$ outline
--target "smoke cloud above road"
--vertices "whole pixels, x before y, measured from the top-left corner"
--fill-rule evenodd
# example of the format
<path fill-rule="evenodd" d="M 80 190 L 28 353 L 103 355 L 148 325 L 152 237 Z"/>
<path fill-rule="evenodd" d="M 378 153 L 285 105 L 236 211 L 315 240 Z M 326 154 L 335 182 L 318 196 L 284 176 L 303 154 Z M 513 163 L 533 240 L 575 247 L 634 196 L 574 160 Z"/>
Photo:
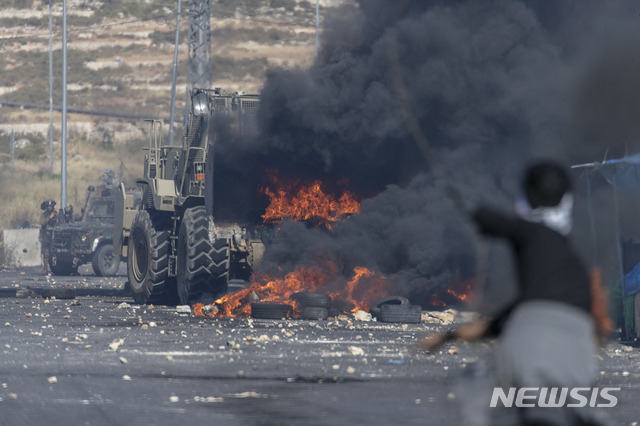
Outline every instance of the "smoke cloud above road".
<path fill-rule="evenodd" d="M 330 232 L 297 223 L 284 223 L 265 255 L 265 269 L 277 265 L 287 270 L 325 256 L 334 260 L 348 276 L 354 266 L 363 265 L 395 277 L 398 292 L 423 302 L 434 288 L 474 275 L 475 241 L 465 214 L 445 189 L 450 184 L 459 191 L 467 209 L 481 202 L 506 206 L 516 192 L 522 168 L 534 158 L 553 157 L 567 164 L 601 159 L 607 149 L 611 155 L 637 149 L 640 73 L 640 37 L 637 5 L 630 1 L 561 0 L 550 2 L 493 0 L 485 1 L 361 0 L 325 18 L 318 62 L 308 70 L 270 70 L 262 92 L 261 136 L 218 146 L 216 165 L 222 173 L 216 187 L 225 187 L 230 200 L 259 188 L 264 170 L 277 169 L 280 176 L 339 182 L 363 198 L 361 213 L 336 225 Z M 263 200 L 244 202 L 249 220 L 257 221 Z"/>

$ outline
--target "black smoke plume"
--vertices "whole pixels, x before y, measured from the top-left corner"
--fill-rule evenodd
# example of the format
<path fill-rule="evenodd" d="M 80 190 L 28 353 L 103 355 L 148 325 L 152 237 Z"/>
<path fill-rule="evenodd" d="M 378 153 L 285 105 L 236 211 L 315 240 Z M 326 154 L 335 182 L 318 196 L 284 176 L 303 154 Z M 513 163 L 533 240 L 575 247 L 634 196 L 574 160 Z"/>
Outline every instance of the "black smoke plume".
<path fill-rule="evenodd" d="M 325 19 L 321 53 L 316 64 L 307 70 L 270 70 L 262 93 L 261 136 L 219 144 L 216 154 L 218 219 L 241 217 L 247 223 L 258 224 L 267 201 L 257 195 L 266 170 L 277 169 L 280 176 L 339 182 L 363 197 L 362 212 L 335 226 L 331 232 L 295 223 L 284 223 L 265 255 L 264 268 L 279 266 L 287 271 L 323 256 L 332 258 L 348 277 L 355 266 L 366 266 L 395 277 L 397 292 L 423 303 L 435 288 L 475 275 L 476 242 L 465 211 L 482 202 L 507 207 L 518 188 L 521 170 L 532 158 L 553 157 L 569 164 L 600 159 L 605 151 L 622 154 L 638 145 L 640 101 L 640 38 L 638 10 L 632 1 L 561 0 L 552 2 L 497 0 L 478 1 L 359 0 Z M 464 209 L 444 189 L 453 185 L 463 199 Z"/>

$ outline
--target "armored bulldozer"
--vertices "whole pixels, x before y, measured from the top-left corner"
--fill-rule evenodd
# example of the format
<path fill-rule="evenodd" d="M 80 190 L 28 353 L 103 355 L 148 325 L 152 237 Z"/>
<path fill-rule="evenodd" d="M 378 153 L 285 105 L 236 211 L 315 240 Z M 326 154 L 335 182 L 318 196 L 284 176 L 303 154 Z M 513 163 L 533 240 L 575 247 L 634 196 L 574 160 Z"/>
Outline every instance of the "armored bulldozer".
<path fill-rule="evenodd" d="M 246 278 L 261 260 L 264 247 L 260 235 L 237 223 L 213 222 L 213 165 L 216 137 L 212 129 L 216 118 L 223 118 L 232 124 L 233 132 L 248 133 L 254 131 L 256 113 L 260 103 L 258 96 L 240 93 L 225 94 L 218 90 L 193 89 L 191 100 L 191 106 L 181 146 L 163 146 L 161 122 L 151 120 L 149 141 L 144 160 L 144 176 L 135 182 L 142 192 L 141 207 L 136 209 L 133 198 L 121 184 L 116 196 L 113 243 L 114 255 L 127 258 L 128 285 L 136 303 L 192 304 L 197 302 L 211 303 L 227 291 L 230 272 L 240 278 Z"/>

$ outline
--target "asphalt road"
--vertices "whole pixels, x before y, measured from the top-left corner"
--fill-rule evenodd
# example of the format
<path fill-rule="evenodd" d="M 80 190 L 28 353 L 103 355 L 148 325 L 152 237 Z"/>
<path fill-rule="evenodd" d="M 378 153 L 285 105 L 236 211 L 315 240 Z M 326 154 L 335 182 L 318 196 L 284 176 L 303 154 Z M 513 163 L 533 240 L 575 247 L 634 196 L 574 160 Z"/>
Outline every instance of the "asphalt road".
<path fill-rule="evenodd" d="M 491 344 L 452 344 L 433 354 L 417 353 L 409 348 L 419 335 L 442 328 L 433 324 L 388 324 L 350 320 L 307 321 L 301 320 L 211 319 L 178 312 L 177 307 L 135 305 L 124 289 L 124 267 L 121 275 L 111 278 L 95 278 L 89 268 L 81 268 L 81 277 L 44 277 L 36 268 L 0 270 L 0 425 L 174 425 L 178 423 L 228 425 L 447 425 L 460 424 L 461 376 L 473 362 L 486 357 Z M 613 342 L 602 350 L 600 385 L 621 387 L 618 406 L 607 411 L 611 424 L 630 425 L 640 421 L 640 348 Z M 76 287 L 75 299 L 44 299 L 43 290 Z"/>

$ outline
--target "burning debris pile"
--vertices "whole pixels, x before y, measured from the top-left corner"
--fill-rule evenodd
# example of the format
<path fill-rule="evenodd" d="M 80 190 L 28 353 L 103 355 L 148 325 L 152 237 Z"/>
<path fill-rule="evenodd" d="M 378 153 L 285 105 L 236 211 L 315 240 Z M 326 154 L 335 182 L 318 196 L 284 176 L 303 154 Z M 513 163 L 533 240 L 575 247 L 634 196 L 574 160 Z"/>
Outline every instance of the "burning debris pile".
<path fill-rule="evenodd" d="M 392 290 L 391 282 L 385 276 L 361 267 L 355 268 L 353 275 L 346 283 L 334 264 L 328 261 L 320 261 L 314 266 L 302 266 L 280 278 L 274 275 L 264 274 L 256 276 L 249 287 L 227 295 L 216 301 L 217 312 L 207 313 L 203 311 L 205 305 L 195 305 L 193 314 L 211 316 L 240 317 L 249 317 L 251 313 L 251 302 L 257 301 L 286 303 L 296 305 L 295 294 L 302 292 L 315 292 L 327 294 L 335 304 L 339 303 L 353 313 L 359 310 L 369 310 L 369 306 L 376 300 L 389 294 Z"/>
<path fill-rule="evenodd" d="M 468 294 L 476 272 L 476 242 L 465 213 L 451 203 L 442 187 L 453 182 L 468 207 L 485 200 L 506 206 L 516 189 L 520 170 L 530 157 L 545 155 L 578 162 L 581 155 L 588 160 L 604 152 L 590 133 L 595 112 L 603 108 L 597 100 L 598 75 L 617 74 L 602 57 L 628 57 L 640 40 L 629 21 L 631 2 L 558 1 L 551 7 L 528 1 L 361 0 L 327 20 L 319 59 L 310 70 L 270 70 L 261 95 L 260 136 L 238 140 L 222 137 L 216 149 L 216 219 L 231 211 L 253 224 L 277 223 L 277 232 L 265 252 L 262 274 L 257 274 L 249 289 L 222 301 L 222 315 L 238 315 L 247 309 L 245 298 L 253 291 L 263 300 L 286 300 L 296 291 L 307 290 L 353 297 L 354 304 L 365 304 L 374 278 L 386 277 L 385 293 L 402 295 L 421 305 L 450 304 Z M 608 18 L 620 23 L 615 32 L 604 28 Z M 369 272 L 356 280 L 358 268 Z M 586 42 L 599 36 L 598 45 Z M 598 119 L 603 129 L 612 127 Z M 612 54 L 609 45 L 619 46 Z"/>

